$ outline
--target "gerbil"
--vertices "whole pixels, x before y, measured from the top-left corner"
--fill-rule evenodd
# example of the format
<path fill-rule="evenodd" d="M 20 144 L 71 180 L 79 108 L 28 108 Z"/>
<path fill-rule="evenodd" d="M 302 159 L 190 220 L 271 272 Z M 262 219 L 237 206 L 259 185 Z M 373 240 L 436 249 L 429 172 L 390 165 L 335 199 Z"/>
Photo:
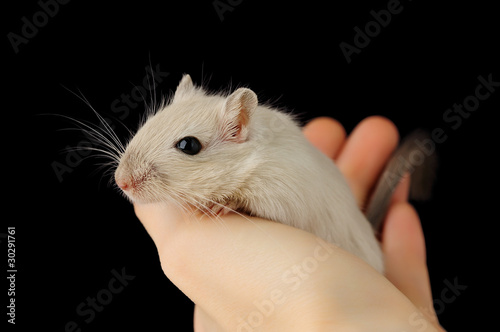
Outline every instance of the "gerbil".
<path fill-rule="evenodd" d="M 296 121 L 290 115 L 264 105 L 259 105 L 256 94 L 250 89 L 240 88 L 228 95 L 208 94 L 200 87 L 194 86 L 189 75 L 184 75 L 170 103 L 148 118 L 128 144 L 115 171 L 115 182 L 131 201 L 140 203 L 173 201 L 194 206 L 205 212 L 217 213 L 234 210 L 290 225 L 310 232 L 360 257 L 379 271 L 383 272 L 383 257 L 374 229 L 358 206 L 343 176 L 332 161 L 307 141 Z M 381 205 L 369 208 L 368 215 L 374 215 L 375 223 L 380 223 L 395 185 L 381 180 L 375 199 Z M 393 162 L 392 170 L 399 169 L 397 180 L 402 176 L 404 169 L 395 167 Z M 410 151 L 408 144 L 403 150 Z"/>

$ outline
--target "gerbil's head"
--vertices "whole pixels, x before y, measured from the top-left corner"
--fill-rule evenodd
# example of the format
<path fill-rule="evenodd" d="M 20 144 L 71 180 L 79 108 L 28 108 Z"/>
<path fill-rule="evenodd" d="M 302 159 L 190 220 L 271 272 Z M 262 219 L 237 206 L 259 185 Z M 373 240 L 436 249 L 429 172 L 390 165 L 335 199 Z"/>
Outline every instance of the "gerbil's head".
<path fill-rule="evenodd" d="M 115 172 L 115 182 L 131 201 L 142 203 L 165 201 L 174 201 L 191 204 L 195 206 L 201 202 L 215 201 L 219 202 L 231 197 L 244 180 L 252 166 L 251 158 L 253 145 L 250 141 L 249 123 L 258 104 L 257 96 L 250 89 L 240 88 L 228 96 L 220 95 L 210 95 L 198 87 L 194 86 L 189 75 L 184 75 L 170 103 L 148 119 L 128 144 L 120 159 L 119 165 Z"/>

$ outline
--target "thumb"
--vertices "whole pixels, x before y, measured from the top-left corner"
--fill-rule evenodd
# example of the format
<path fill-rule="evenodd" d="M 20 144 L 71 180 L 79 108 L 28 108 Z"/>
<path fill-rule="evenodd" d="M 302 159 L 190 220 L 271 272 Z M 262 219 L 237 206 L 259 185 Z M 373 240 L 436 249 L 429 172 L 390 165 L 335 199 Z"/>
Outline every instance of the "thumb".
<path fill-rule="evenodd" d="M 136 215 L 143 225 L 158 249 L 162 247 L 165 242 L 169 242 L 170 238 L 174 236 L 176 228 L 180 227 L 186 216 L 184 215 L 180 209 L 177 209 L 167 204 L 161 203 L 153 203 L 151 204 L 134 204 L 134 210 Z"/>
<path fill-rule="evenodd" d="M 390 209 L 386 218 L 383 234 L 382 248 L 385 254 L 386 270 L 386 277 L 404 294 L 410 299 L 412 303 L 424 313 L 431 322 L 437 323 L 437 318 L 434 309 L 428 271 L 426 261 L 426 255 L 425 242 L 420 220 L 417 213 L 411 204 L 407 202 L 399 202 L 393 204 Z"/>

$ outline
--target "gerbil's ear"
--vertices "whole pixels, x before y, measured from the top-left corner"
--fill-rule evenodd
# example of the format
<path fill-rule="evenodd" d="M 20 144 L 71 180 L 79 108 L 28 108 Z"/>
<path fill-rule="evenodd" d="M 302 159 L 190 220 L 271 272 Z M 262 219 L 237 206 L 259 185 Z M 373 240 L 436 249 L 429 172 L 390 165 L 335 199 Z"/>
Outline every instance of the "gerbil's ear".
<path fill-rule="evenodd" d="M 189 95 L 195 88 L 191 78 L 189 74 L 184 74 L 178 86 L 177 87 L 174 97 L 174 101 L 178 101 L 179 100 L 187 95 Z"/>
<path fill-rule="evenodd" d="M 248 136 L 248 126 L 251 115 L 258 105 L 258 99 L 256 95 L 252 90 L 245 88 L 240 88 L 228 96 L 222 110 L 222 116 L 221 129 L 224 140 L 231 140 L 239 143 L 245 141 Z"/>

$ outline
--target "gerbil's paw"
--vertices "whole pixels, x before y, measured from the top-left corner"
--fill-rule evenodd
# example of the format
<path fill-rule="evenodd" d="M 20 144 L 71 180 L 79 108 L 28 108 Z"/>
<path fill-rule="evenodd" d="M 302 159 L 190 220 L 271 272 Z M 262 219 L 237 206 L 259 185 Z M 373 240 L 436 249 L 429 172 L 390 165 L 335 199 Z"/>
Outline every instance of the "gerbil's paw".
<path fill-rule="evenodd" d="M 223 216 L 235 210 L 236 208 L 237 207 L 233 204 L 229 203 L 224 204 L 218 203 L 210 203 L 207 207 L 209 211 L 207 211 L 208 213 L 206 214 L 209 214 L 213 216 Z"/>

